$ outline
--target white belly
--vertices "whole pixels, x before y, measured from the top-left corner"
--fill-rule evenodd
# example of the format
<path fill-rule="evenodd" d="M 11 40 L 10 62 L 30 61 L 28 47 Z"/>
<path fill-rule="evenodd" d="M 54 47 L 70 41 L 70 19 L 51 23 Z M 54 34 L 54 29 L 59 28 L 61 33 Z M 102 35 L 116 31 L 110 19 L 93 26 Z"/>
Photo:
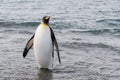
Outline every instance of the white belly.
<path fill-rule="evenodd" d="M 40 27 L 40 25 L 37 29 L 35 34 L 33 47 L 34 49 L 34 54 L 39 67 L 41 68 L 45 68 L 52 69 L 53 67 L 53 62 L 52 53 L 53 49 L 51 37 L 50 31 L 49 27 Z"/>

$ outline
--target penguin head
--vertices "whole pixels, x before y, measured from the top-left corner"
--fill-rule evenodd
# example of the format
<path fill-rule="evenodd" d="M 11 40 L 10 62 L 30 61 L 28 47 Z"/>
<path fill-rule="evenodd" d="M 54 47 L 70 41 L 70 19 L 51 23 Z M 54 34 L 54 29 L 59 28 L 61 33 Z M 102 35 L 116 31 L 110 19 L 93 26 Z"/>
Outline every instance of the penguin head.
<path fill-rule="evenodd" d="M 50 16 L 44 16 L 42 20 L 45 24 L 49 24 L 49 22 Z"/>

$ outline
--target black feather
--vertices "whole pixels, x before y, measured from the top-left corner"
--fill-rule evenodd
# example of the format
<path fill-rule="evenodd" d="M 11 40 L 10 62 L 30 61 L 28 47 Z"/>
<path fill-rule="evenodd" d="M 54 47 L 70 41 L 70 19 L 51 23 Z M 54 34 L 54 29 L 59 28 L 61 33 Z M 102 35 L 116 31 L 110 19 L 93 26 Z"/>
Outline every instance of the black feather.
<path fill-rule="evenodd" d="M 51 37 L 53 45 L 54 48 L 54 44 L 55 45 L 58 56 L 59 63 L 61 63 L 61 61 L 60 57 L 58 44 L 53 31 L 51 27 L 49 26 L 51 33 Z M 53 50 L 53 54 L 54 56 L 54 52 Z"/>
<path fill-rule="evenodd" d="M 28 52 L 31 48 L 33 45 L 33 41 L 31 45 L 30 42 L 30 41 L 34 39 L 34 34 L 27 43 L 24 49 L 23 54 L 24 59 L 25 58 Z"/>

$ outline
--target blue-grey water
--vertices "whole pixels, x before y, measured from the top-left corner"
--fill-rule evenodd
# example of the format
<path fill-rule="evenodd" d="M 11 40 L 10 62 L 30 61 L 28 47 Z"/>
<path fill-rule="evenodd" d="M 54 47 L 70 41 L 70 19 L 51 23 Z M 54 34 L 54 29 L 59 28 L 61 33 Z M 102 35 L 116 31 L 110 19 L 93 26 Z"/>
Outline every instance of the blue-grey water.
<path fill-rule="evenodd" d="M 0 0 L 0 56 L 0 80 L 120 80 L 120 0 Z M 58 63 L 57 55 L 55 55 L 54 64 L 54 71 L 41 70 L 38 68 L 33 53 L 33 49 L 31 49 L 25 59 L 22 57 L 22 53 L 25 46 L 30 37 L 33 35 L 37 27 L 40 23 L 43 16 L 47 15 L 51 17 L 50 21 L 50 25 L 54 31 L 59 45 L 62 63 L 63 64 Z"/>

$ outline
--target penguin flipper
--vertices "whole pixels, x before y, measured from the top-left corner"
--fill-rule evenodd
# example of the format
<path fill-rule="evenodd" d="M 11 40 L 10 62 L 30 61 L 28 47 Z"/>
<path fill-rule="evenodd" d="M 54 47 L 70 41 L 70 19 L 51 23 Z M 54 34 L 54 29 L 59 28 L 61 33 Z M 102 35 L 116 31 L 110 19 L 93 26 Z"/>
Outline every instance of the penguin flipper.
<path fill-rule="evenodd" d="M 33 46 L 34 34 L 27 43 L 24 49 L 23 54 L 24 59 L 25 58 L 28 52 L 31 48 Z"/>
<path fill-rule="evenodd" d="M 50 26 L 51 35 L 53 46 L 53 48 L 55 44 L 56 50 L 58 55 L 59 63 L 61 63 L 61 61 L 60 57 L 58 44 L 53 31 L 51 27 Z"/>

